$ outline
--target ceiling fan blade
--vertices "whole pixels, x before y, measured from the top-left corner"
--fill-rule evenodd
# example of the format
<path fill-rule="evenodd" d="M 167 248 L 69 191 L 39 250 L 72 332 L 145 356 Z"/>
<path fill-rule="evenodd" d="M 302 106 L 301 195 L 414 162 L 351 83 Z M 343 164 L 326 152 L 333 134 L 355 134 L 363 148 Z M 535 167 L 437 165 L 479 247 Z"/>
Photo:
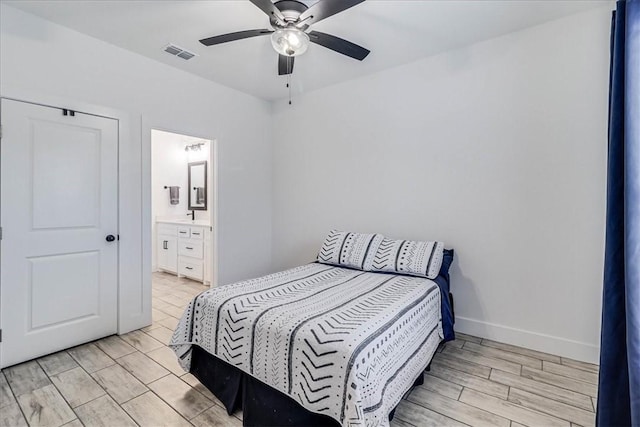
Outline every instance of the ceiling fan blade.
<path fill-rule="evenodd" d="M 203 45 L 208 46 L 224 43 L 228 42 L 252 37 L 265 35 L 269 34 L 273 32 L 272 30 L 264 29 L 258 29 L 256 30 L 248 30 L 225 34 L 211 37 L 200 40 Z"/>
<path fill-rule="evenodd" d="M 294 62 L 294 57 L 290 57 L 282 55 L 279 55 L 278 62 L 278 75 L 285 75 L 292 74 L 293 70 Z"/>
<path fill-rule="evenodd" d="M 250 0 L 253 4 L 259 8 L 266 14 L 271 18 L 272 16 L 284 24 L 285 20 L 284 16 L 281 12 L 274 4 L 271 0 Z"/>
<path fill-rule="evenodd" d="M 304 24 L 309 25 L 348 9 L 366 0 L 321 0 L 300 14 L 298 21 L 302 23 L 304 20 Z"/>
<path fill-rule="evenodd" d="M 370 51 L 360 46 L 348 41 L 332 35 L 316 31 L 311 31 L 309 34 L 310 41 L 342 54 L 361 61 L 370 53 Z"/>

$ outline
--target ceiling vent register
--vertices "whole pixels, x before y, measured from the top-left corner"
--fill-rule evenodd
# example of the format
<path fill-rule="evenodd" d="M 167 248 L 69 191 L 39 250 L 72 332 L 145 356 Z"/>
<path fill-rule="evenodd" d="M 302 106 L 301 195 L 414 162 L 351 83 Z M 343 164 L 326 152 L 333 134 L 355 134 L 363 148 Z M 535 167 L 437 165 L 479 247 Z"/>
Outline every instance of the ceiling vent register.
<path fill-rule="evenodd" d="M 196 53 L 191 52 L 172 44 L 169 44 L 163 48 L 164 51 L 170 54 L 178 57 L 185 60 L 189 60 L 198 55 L 194 54 Z"/>

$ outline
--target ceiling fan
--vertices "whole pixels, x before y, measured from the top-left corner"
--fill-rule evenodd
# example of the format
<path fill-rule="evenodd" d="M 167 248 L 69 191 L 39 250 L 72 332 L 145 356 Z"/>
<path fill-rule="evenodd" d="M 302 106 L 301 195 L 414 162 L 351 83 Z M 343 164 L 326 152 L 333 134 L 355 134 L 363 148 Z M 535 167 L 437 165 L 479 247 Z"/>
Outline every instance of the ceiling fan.
<path fill-rule="evenodd" d="M 361 61 L 371 52 L 367 49 L 343 39 L 329 34 L 310 30 L 311 25 L 319 21 L 341 12 L 366 0 L 321 0 L 309 7 L 300 1 L 292 0 L 280 0 L 274 3 L 270 0 L 249 0 L 269 16 L 272 29 L 260 29 L 235 32 L 203 39 L 199 41 L 206 46 L 214 45 L 242 39 L 270 34 L 273 47 L 279 53 L 278 66 L 278 75 L 287 75 L 293 72 L 294 57 L 300 55 L 306 51 L 310 42 L 315 43 L 342 54 Z"/>

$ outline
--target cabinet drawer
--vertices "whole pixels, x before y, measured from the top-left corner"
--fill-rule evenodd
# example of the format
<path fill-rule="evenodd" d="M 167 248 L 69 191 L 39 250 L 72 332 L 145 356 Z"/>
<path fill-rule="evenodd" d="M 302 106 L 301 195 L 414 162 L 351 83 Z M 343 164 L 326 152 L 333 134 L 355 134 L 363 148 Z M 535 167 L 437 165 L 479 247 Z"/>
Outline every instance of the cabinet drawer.
<path fill-rule="evenodd" d="M 196 258 L 200 260 L 203 259 L 203 242 L 195 240 L 186 240 L 180 239 L 178 242 L 178 255 L 191 257 Z"/>
<path fill-rule="evenodd" d="M 186 226 L 187 227 L 182 226 L 178 226 L 177 229 L 178 235 L 177 233 L 178 237 L 183 238 L 190 238 L 190 227 Z"/>
<path fill-rule="evenodd" d="M 204 238 L 205 230 L 204 228 L 200 227 L 191 227 L 190 230 L 190 235 L 192 239 L 197 239 L 201 240 Z"/>
<path fill-rule="evenodd" d="M 183 258 L 178 258 L 178 274 L 186 276 L 199 280 L 203 280 L 203 267 L 202 262 L 198 262 L 192 263 L 188 261 Z"/>
<path fill-rule="evenodd" d="M 178 226 L 169 224 L 157 223 L 157 234 L 161 234 L 171 236 L 177 236 L 177 227 Z"/>

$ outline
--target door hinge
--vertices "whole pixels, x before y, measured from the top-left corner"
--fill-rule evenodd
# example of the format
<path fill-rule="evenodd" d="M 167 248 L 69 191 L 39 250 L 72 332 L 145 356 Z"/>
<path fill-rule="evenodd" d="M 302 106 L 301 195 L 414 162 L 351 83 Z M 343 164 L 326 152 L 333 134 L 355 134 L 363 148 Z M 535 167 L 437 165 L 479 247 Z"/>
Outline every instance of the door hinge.
<path fill-rule="evenodd" d="M 0 240 L 2 240 L 2 235 L 3 233 L 2 232 L 3 230 L 1 226 L 0 228 Z"/>
<path fill-rule="evenodd" d="M 0 344 L 2 341 L 2 329 L 0 329 Z"/>
<path fill-rule="evenodd" d="M 2 139 L 2 131 L 3 129 L 1 125 L 0 126 L 0 139 Z"/>

